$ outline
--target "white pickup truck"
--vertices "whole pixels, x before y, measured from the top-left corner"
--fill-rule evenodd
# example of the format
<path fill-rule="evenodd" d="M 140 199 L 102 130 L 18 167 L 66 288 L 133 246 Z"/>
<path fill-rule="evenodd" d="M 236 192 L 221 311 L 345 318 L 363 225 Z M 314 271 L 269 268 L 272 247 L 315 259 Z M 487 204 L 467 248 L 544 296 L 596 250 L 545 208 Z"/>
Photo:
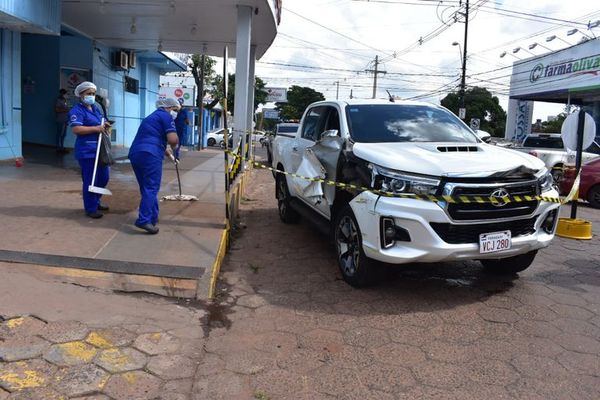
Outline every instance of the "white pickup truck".
<path fill-rule="evenodd" d="M 530 134 L 525 138 L 520 146 L 512 147 L 515 150 L 527 153 L 541 159 L 552 174 L 555 182 L 559 182 L 563 174 L 563 167 L 567 165 L 574 165 L 576 152 L 567 150 L 560 134 Z M 582 160 L 584 163 L 599 156 L 598 154 L 584 151 L 582 154 Z M 598 147 L 598 145 L 593 144 L 592 146 Z"/>
<path fill-rule="evenodd" d="M 279 173 L 275 175 L 279 214 L 283 223 L 294 223 L 304 216 L 332 235 L 337 253 L 338 265 L 345 281 L 357 288 L 375 282 L 383 263 L 395 264 L 479 259 L 484 266 L 496 272 L 515 274 L 531 265 L 538 250 L 549 245 L 554 236 L 560 204 L 540 200 L 508 201 L 509 196 L 539 195 L 558 198 L 550 173 L 541 160 L 526 154 L 483 143 L 465 124 L 445 108 L 425 103 L 348 100 L 316 102 L 306 109 L 296 134 L 292 137 L 276 136 L 273 145 L 273 168 L 311 178 L 323 178 L 347 185 L 332 185 Z M 410 197 L 416 195 L 453 196 L 483 196 L 495 201 L 477 202 L 427 201 Z M 366 187 L 371 190 L 357 190 L 352 187 Z M 382 190 L 395 196 L 382 195 Z"/>

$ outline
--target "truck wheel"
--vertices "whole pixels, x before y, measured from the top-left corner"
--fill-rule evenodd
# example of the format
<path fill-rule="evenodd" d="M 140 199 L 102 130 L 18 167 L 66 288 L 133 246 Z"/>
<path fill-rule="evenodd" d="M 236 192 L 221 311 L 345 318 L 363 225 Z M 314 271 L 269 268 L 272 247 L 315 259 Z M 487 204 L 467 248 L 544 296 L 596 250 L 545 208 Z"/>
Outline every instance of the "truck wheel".
<path fill-rule="evenodd" d="M 588 202 L 590 203 L 591 207 L 600 209 L 600 185 L 596 185 L 588 190 L 587 197 Z"/>
<path fill-rule="evenodd" d="M 362 237 L 359 226 L 350 206 L 346 205 L 337 215 L 335 219 L 334 230 L 334 239 L 337 255 L 338 265 L 343 278 L 347 283 L 354 287 L 364 287 L 372 284 L 376 281 L 380 267 L 378 263 L 374 260 L 367 258 L 363 251 L 362 242 Z"/>
<path fill-rule="evenodd" d="M 283 175 L 278 175 L 276 179 L 276 197 L 278 201 L 278 210 L 279 216 L 282 222 L 289 224 L 298 222 L 301 216 L 290 205 L 290 201 L 291 197 L 288 188 L 285 176 Z"/>
<path fill-rule="evenodd" d="M 486 270 L 491 273 L 501 275 L 513 275 L 526 269 L 531 265 L 537 253 L 537 249 L 527 253 L 511 257 L 499 259 L 482 259 L 480 261 Z"/>
<path fill-rule="evenodd" d="M 210 146 L 214 146 L 216 144 L 216 140 L 213 138 L 209 138 L 207 141 L 207 145 Z"/>

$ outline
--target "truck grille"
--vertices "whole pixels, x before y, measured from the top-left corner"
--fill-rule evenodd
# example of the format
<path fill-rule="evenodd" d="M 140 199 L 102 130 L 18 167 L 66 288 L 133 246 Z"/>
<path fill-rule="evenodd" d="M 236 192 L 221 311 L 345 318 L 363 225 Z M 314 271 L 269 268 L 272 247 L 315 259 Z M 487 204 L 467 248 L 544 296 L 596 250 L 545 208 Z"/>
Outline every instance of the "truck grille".
<path fill-rule="evenodd" d="M 451 218 L 455 220 L 480 220 L 499 219 L 529 215 L 535 211 L 538 205 L 538 201 L 513 202 L 500 206 L 489 203 L 466 203 L 448 204 L 447 211 Z M 536 181 L 526 183 L 491 186 L 487 185 L 483 186 L 459 186 L 455 187 L 452 193 L 453 196 L 473 196 L 490 197 L 495 190 L 502 188 L 506 190 L 510 196 L 536 196 L 538 192 Z"/>
<path fill-rule="evenodd" d="M 430 223 L 431 226 L 441 239 L 450 244 L 458 244 L 479 243 L 479 234 L 509 230 L 511 231 L 511 238 L 532 234 L 536 231 L 534 227 L 536 218 L 531 218 L 526 220 L 520 220 L 495 223 L 476 224 L 464 225 L 457 225 L 446 223 Z"/>

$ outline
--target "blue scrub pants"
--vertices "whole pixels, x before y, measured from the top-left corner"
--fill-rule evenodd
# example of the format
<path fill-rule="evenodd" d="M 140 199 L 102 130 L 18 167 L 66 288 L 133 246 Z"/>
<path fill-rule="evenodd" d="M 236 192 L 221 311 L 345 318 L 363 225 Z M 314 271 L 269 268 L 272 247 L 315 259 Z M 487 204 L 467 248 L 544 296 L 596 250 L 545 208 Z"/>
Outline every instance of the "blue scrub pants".
<path fill-rule="evenodd" d="M 88 191 L 88 187 L 92 184 L 92 180 L 95 158 L 78 159 L 81 168 L 83 185 L 82 189 L 84 209 L 86 213 L 96 213 L 102 195 L 94 193 Z M 96 179 L 93 185 L 97 187 L 105 188 L 109 180 L 110 169 L 109 166 L 98 166 L 96 174 Z"/>
<path fill-rule="evenodd" d="M 130 154 L 129 158 L 138 182 L 140 190 L 141 198 L 138 218 L 135 223 L 137 225 L 144 225 L 149 223 L 154 225 L 157 223 L 159 215 L 159 205 L 158 194 L 160 189 L 162 174 L 163 159 L 156 156 L 148 152 L 141 151 Z"/>

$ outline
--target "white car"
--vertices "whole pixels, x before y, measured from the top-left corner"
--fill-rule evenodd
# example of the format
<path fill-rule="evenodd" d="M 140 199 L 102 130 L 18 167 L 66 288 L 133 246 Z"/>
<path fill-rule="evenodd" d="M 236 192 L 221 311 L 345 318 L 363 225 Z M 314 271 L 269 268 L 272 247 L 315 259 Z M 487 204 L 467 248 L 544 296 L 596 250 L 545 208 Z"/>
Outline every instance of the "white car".
<path fill-rule="evenodd" d="M 253 143 L 258 143 L 262 144 L 265 138 L 265 133 L 266 132 L 262 131 L 255 130 L 252 134 L 252 139 Z"/>
<path fill-rule="evenodd" d="M 276 193 L 280 219 L 285 223 L 295 222 L 302 216 L 326 232 L 331 232 L 342 277 L 350 285 L 360 287 L 375 281 L 382 264 L 433 263 L 452 261 L 479 260 L 485 268 L 503 274 L 514 274 L 530 267 L 538 250 L 549 245 L 554 236 L 559 214 L 558 193 L 553 187 L 550 173 L 542 161 L 530 155 L 481 142 L 467 125 L 444 107 L 419 102 L 366 100 L 319 101 L 308 106 L 297 131 L 289 136 L 277 135 L 273 143 L 273 166 L 287 174 L 276 174 Z"/>
<path fill-rule="evenodd" d="M 210 146 L 220 146 L 222 147 L 224 143 L 224 130 L 223 128 L 219 128 L 217 129 L 207 133 L 207 145 Z"/>

